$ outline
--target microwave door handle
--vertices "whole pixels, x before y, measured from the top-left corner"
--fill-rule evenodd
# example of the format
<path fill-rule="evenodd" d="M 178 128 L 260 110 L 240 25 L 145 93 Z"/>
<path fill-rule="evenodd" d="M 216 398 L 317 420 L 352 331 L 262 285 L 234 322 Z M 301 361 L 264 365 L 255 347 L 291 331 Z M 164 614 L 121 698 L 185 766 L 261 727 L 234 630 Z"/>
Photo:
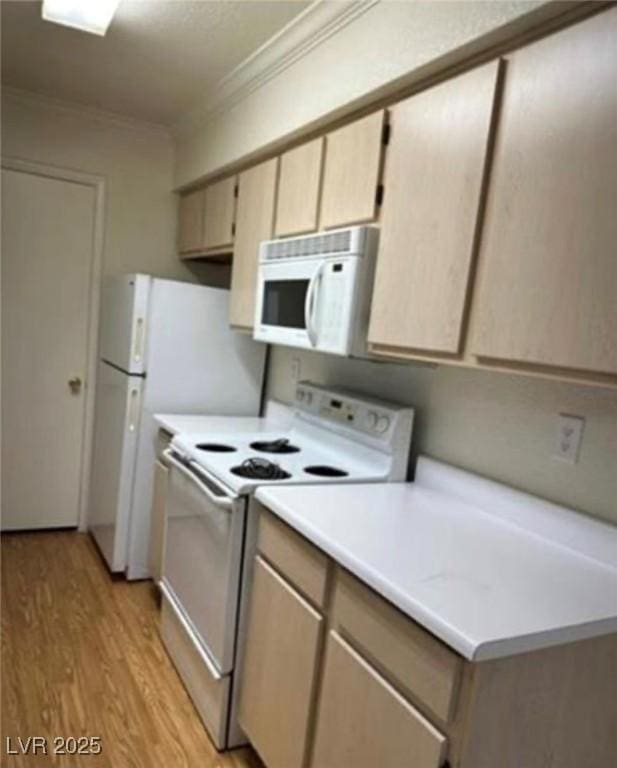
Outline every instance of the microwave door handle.
<path fill-rule="evenodd" d="M 210 501 L 218 507 L 228 510 L 232 510 L 234 503 L 234 498 L 226 495 L 222 497 L 218 496 L 204 483 L 198 478 L 194 471 L 192 471 L 184 464 L 176 459 L 171 451 L 168 449 L 163 452 L 163 456 L 170 464 L 176 468 L 196 485 Z"/>
<path fill-rule="evenodd" d="M 316 273 L 311 277 L 305 298 L 304 312 L 305 324 L 309 341 L 312 346 L 315 346 L 316 340 L 314 336 L 311 323 L 312 323 L 312 307 L 314 284 Z"/>
<path fill-rule="evenodd" d="M 307 329 L 307 333 L 311 346 L 315 347 L 317 343 L 317 333 L 314 326 L 315 309 L 317 302 L 317 287 L 324 265 L 321 261 L 310 280 L 309 287 L 307 291 L 305 302 L 305 324 Z"/>

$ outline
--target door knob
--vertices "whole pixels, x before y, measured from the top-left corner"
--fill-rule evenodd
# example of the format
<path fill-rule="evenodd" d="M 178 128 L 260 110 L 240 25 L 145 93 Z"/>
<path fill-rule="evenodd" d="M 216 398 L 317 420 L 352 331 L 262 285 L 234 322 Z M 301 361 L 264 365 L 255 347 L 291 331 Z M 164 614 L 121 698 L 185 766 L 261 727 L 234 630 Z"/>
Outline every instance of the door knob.
<path fill-rule="evenodd" d="M 81 388 L 82 382 L 79 376 L 75 376 L 68 380 L 68 385 L 70 389 L 72 394 L 79 394 Z"/>

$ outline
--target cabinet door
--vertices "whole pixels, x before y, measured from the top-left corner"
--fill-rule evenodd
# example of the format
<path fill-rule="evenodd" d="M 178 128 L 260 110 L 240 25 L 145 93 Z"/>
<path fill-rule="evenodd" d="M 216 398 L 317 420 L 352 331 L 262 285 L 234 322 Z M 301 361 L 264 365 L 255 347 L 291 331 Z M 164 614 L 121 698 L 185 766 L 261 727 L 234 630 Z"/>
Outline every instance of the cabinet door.
<path fill-rule="evenodd" d="M 436 729 L 393 688 L 354 650 L 335 632 L 330 631 L 322 689 L 318 705 L 318 716 L 312 763 L 312 768 L 337 768 L 351 765 L 355 768 L 438 768 L 445 758 L 446 738 Z"/>
<path fill-rule="evenodd" d="M 321 137 L 282 154 L 281 159 L 275 230 L 276 236 L 290 235 L 316 231 L 318 224 L 318 209 L 321 179 L 324 138 Z"/>
<path fill-rule="evenodd" d="M 279 158 L 274 158 L 240 174 L 232 268 L 230 300 L 230 324 L 241 328 L 252 329 L 254 321 L 256 287 L 259 245 L 262 240 L 270 239 L 273 234 L 274 211 Z"/>
<path fill-rule="evenodd" d="M 204 200 L 204 190 L 200 189 L 180 196 L 179 205 L 178 236 L 178 250 L 180 254 L 186 254 L 198 251 L 202 248 L 203 230 Z"/>
<path fill-rule="evenodd" d="M 414 96 L 396 105 L 391 112 L 391 135 L 385 170 L 382 226 L 369 330 L 369 342 L 382 348 L 455 354 L 460 350 L 483 183 L 498 78 L 499 62 L 493 62 Z"/>
<path fill-rule="evenodd" d="M 205 191 L 205 213 L 203 243 L 204 250 L 220 248 L 231 246 L 233 242 L 233 233 L 235 209 L 235 195 L 236 177 L 234 176 L 208 186 Z"/>
<path fill-rule="evenodd" d="M 509 57 L 479 265 L 480 280 L 471 352 L 488 358 L 617 374 L 617 9 L 611 9 L 514 53 Z"/>
<path fill-rule="evenodd" d="M 162 576 L 163 559 L 166 523 L 166 505 L 169 468 L 158 459 L 155 463 L 151 516 L 149 562 L 152 579 L 157 583 L 161 580 Z"/>
<path fill-rule="evenodd" d="M 321 627 L 323 618 L 305 601 L 268 565 L 258 556 L 255 561 L 246 649 L 243 668 L 238 720 L 251 742 L 269 768 L 301 768 L 305 755 L 309 717 L 312 702 Z"/>
<path fill-rule="evenodd" d="M 376 216 L 377 187 L 380 180 L 383 150 L 383 134 L 385 119 L 385 111 L 379 111 L 326 135 L 326 150 L 320 224 L 324 228 L 329 228 L 350 225 L 374 220 Z"/>

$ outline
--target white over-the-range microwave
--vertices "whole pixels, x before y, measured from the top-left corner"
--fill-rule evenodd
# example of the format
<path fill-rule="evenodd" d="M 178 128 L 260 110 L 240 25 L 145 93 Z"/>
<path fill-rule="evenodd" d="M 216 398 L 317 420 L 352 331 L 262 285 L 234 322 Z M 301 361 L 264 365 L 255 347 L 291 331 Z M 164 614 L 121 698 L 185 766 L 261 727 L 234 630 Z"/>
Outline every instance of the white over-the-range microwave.
<path fill-rule="evenodd" d="M 379 230 L 370 226 L 357 226 L 315 234 L 262 242 L 260 246 L 254 330 L 254 338 L 264 342 L 315 350 L 345 356 L 362 356 L 366 354 L 366 342 Z"/>

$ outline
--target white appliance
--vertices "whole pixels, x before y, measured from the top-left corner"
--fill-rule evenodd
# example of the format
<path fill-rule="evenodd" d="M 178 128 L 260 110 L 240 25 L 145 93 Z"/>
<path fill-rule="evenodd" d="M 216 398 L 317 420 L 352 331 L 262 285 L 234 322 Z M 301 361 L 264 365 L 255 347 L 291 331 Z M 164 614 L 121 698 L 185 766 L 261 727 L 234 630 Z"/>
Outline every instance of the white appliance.
<path fill-rule="evenodd" d="M 139 273 L 110 278 L 103 287 L 96 392 L 96 406 L 89 509 L 89 528 L 112 572 L 125 572 L 130 580 L 149 576 L 148 561 L 149 533 L 157 428 L 152 414 L 163 411 L 255 415 L 259 412 L 264 366 L 264 349 L 249 338 L 231 331 L 228 324 L 228 291 L 174 281 L 157 279 Z"/>
<path fill-rule="evenodd" d="M 363 226 L 280 240 L 263 241 L 260 246 L 254 333 L 254 338 L 260 341 L 310 349 L 345 356 L 363 356 L 366 352 L 366 343 L 378 237 L 377 227 Z"/>
<path fill-rule="evenodd" d="M 269 419 L 262 419 L 257 430 L 253 420 L 246 432 L 215 431 L 175 436 L 166 454 L 170 467 L 167 503 L 167 524 L 162 584 L 163 602 L 162 637 L 218 749 L 240 745 L 246 740 L 236 720 L 239 663 L 242 652 L 257 517 L 250 510 L 248 500 L 257 487 L 267 484 L 292 484 L 402 481 L 406 478 L 414 411 L 403 406 L 365 398 L 343 390 L 332 390 L 305 382 L 298 384 L 292 418 L 285 427 Z M 187 659 L 192 656 L 201 660 L 200 686 L 195 686 L 195 664 Z M 176 631 L 166 628 L 171 615 Z M 182 627 L 183 639 L 179 643 L 177 627 Z"/>

